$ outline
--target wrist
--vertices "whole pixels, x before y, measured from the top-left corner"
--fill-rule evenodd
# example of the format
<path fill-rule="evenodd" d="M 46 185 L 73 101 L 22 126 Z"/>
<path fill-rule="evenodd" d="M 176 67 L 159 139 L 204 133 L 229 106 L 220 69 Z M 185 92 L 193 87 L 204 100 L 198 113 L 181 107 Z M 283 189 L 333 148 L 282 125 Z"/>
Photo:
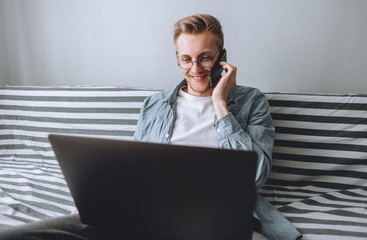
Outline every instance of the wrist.
<path fill-rule="evenodd" d="M 213 101 L 214 110 L 216 114 L 217 118 L 218 119 L 222 118 L 224 116 L 229 113 L 229 112 L 226 101 Z"/>

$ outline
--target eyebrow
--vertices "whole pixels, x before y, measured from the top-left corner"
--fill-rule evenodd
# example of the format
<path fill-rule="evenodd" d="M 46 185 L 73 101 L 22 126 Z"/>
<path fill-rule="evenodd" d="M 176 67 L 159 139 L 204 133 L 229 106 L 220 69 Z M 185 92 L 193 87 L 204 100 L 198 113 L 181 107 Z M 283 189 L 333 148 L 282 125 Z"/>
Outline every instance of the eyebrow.
<path fill-rule="evenodd" d="M 208 55 L 212 54 L 210 53 L 212 52 L 206 51 L 201 53 L 200 52 L 199 57 L 207 54 Z M 191 56 L 187 54 L 184 54 L 180 56 L 180 58 L 187 57 L 193 58 Z M 177 52 L 178 54 L 178 51 Z"/>

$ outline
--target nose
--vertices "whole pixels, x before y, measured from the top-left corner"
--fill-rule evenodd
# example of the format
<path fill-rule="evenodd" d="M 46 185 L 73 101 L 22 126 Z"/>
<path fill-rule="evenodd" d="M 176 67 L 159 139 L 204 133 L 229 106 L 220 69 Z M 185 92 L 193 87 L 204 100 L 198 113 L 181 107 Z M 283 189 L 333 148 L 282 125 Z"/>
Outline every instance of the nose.
<path fill-rule="evenodd" d="M 191 70 L 193 72 L 200 72 L 202 69 L 202 67 L 198 61 L 192 61 L 192 65 Z"/>

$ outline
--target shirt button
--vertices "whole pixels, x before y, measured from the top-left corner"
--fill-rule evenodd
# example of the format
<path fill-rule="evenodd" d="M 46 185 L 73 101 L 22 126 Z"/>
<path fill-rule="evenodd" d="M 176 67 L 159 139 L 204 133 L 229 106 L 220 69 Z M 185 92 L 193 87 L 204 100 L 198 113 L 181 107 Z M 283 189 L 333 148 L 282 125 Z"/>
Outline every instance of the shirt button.
<path fill-rule="evenodd" d="M 164 136 L 167 138 L 169 138 L 170 135 L 168 133 Z"/>

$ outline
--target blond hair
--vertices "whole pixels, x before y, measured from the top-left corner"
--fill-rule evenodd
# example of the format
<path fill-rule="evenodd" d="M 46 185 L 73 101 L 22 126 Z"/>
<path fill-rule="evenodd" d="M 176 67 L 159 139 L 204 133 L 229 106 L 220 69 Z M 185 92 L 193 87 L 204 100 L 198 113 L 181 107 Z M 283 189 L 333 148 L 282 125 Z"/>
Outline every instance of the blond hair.
<path fill-rule="evenodd" d="M 196 14 L 181 19 L 174 24 L 174 34 L 173 36 L 175 45 L 176 41 L 180 35 L 180 34 L 185 33 L 189 33 L 193 34 L 200 33 L 205 31 L 209 31 L 213 33 L 216 37 L 216 44 L 219 50 L 223 49 L 224 43 L 224 36 L 222 31 L 222 27 L 218 19 L 213 16 L 206 14 Z"/>

